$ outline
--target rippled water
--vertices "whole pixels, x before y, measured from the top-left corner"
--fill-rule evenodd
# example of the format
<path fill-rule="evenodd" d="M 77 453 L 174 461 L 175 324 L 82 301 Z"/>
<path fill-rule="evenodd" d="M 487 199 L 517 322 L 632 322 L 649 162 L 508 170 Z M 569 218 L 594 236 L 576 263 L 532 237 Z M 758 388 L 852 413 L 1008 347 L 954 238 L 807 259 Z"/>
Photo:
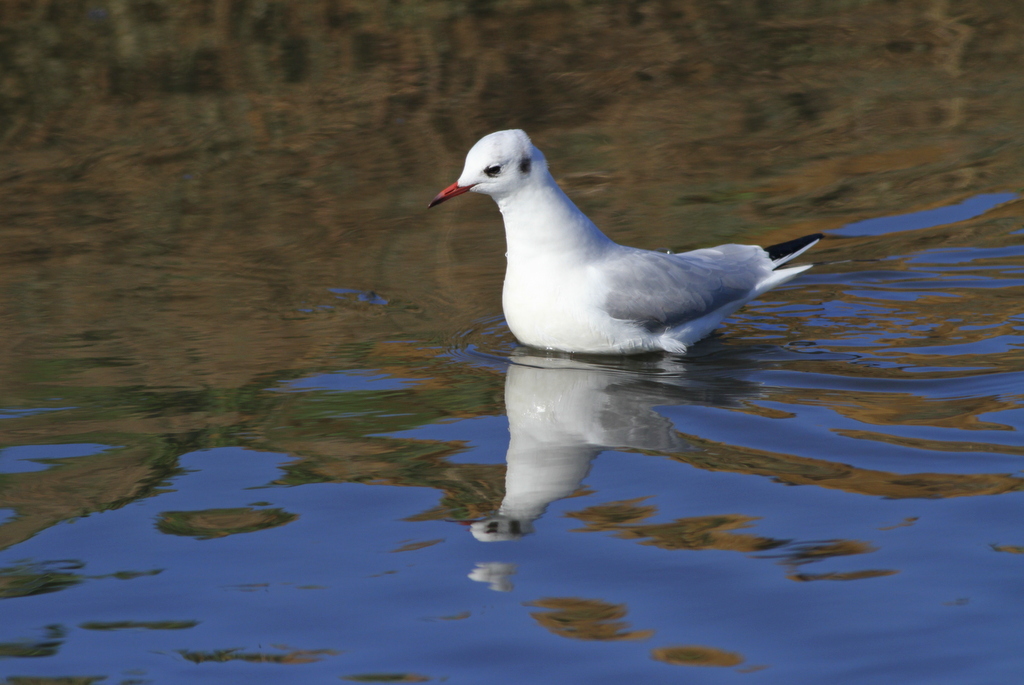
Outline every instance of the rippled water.
<path fill-rule="evenodd" d="M 787 288 L 749 306 L 686 357 L 572 358 L 517 349 L 498 318 L 485 319 L 444 346 L 411 339 L 375 340 L 343 352 L 335 368 L 254 386 L 236 409 L 250 418 L 252 437 L 151 462 L 145 475 L 114 436 L 64 445 L 8 447 L 0 455 L 6 486 L 18 492 L 7 528 L 37 528 L 2 554 L 4 656 L 26 657 L 10 674 L 106 676 L 111 680 L 280 682 L 285 663 L 306 683 L 342 676 L 419 677 L 456 682 L 726 682 L 743 675 L 754 682 L 863 682 L 881 677 L 907 683 L 1012 683 L 1022 671 L 1019 606 L 1024 540 L 1020 526 L 1024 416 L 1024 287 L 1019 222 L 980 216 L 972 232 L 951 224 L 902 233 L 867 231 L 869 238 L 829 237 L 818 254 L 825 262 Z M 105 471 L 121 469 L 127 491 L 99 511 L 50 525 L 41 521 L 66 498 L 95 499 Z M 71 419 L 83 408 L 8 409 L 15 432 Z M 382 296 L 355 293 L 354 301 L 387 308 Z M 31 478 L 42 468 L 56 477 L 34 488 Z"/>
<path fill-rule="evenodd" d="M 1015 684 L 1024 674 L 1020 599 L 1024 594 L 1024 206 L 1020 10 L 1014 3 L 770 3 L 584 5 L 152 2 L 43 3 L 0 10 L 0 425 L 0 676 L 6 685 L 213 682 L 685 683 Z M 616 240 L 648 248 L 686 249 L 728 240 L 768 244 L 823 230 L 814 269 L 741 310 L 685 356 L 610 358 L 547 354 L 518 347 L 500 316 L 503 240 L 498 212 L 487 198 L 468 197 L 427 212 L 423 205 L 458 174 L 463 153 L 479 133 L 526 125 L 570 195 Z"/>

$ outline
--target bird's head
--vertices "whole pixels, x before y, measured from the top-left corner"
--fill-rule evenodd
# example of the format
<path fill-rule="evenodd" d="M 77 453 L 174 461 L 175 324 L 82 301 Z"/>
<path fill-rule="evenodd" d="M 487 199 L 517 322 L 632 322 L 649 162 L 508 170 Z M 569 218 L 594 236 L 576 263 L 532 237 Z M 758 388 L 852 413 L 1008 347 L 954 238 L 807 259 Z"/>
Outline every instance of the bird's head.
<path fill-rule="evenodd" d="M 496 197 L 508 196 L 525 185 L 546 167 L 546 161 L 542 153 L 534 146 L 525 132 L 518 129 L 494 132 L 479 140 L 468 153 L 463 171 L 458 181 L 439 193 L 428 206 L 432 207 L 454 197 L 469 191 L 484 193 Z"/>
<path fill-rule="evenodd" d="M 531 521 L 511 518 L 499 514 L 473 523 L 470 528 L 473 535 L 478 541 L 487 542 L 516 540 L 534 531 Z"/>

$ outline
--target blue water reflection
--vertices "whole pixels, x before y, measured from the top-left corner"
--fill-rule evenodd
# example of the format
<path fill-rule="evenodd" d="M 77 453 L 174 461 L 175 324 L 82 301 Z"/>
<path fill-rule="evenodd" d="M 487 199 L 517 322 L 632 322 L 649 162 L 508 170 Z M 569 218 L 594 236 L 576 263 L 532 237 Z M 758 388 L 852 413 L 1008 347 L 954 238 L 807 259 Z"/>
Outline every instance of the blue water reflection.
<path fill-rule="evenodd" d="M 67 444 L 63 445 L 25 445 L 8 447 L 0 450 L 0 473 L 20 473 L 44 470 L 55 464 L 55 460 L 86 456 L 99 453 L 112 448 L 108 445 L 92 444 Z"/>
<path fill-rule="evenodd" d="M 841 228 L 832 230 L 830 234 L 840 236 L 869 236 L 901 231 L 906 231 L 965 221 L 979 216 L 998 205 L 1015 200 L 1019 196 L 1014 193 L 990 193 L 973 196 L 958 204 L 906 214 L 865 220 L 851 223 Z"/>

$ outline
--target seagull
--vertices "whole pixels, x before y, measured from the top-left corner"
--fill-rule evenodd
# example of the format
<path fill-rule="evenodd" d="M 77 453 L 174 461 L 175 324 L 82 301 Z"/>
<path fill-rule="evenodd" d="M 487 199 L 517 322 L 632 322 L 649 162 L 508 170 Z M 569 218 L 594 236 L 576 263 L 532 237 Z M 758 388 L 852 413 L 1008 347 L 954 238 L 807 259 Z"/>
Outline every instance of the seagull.
<path fill-rule="evenodd" d="M 503 216 L 507 246 L 507 266 L 503 289 L 503 309 L 509 329 L 521 343 L 531 347 L 562 352 L 625 355 L 659 351 L 684 354 L 689 346 L 710 334 L 728 315 L 766 291 L 787 282 L 813 265 L 777 268 L 808 250 L 824 236 L 815 234 L 767 247 L 731 244 L 674 254 L 628 247 L 611 241 L 568 197 L 551 177 L 545 157 L 523 130 L 496 131 L 480 139 L 468 152 L 461 177 L 430 201 L 429 208 L 469 191 L 491 195 Z"/>

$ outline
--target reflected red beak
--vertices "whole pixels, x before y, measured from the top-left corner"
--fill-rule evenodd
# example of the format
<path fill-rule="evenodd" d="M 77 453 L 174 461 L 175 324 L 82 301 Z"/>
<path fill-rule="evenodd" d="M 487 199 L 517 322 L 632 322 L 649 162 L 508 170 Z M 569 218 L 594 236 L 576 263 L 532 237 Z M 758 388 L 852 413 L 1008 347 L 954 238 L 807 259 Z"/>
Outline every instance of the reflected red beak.
<path fill-rule="evenodd" d="M 435 206 L 449 199 L 468 192 L 475 184 L 463 187 L 460 187 L 457 182 L 444 189 L 428 204 L 428 208 Z"/>

